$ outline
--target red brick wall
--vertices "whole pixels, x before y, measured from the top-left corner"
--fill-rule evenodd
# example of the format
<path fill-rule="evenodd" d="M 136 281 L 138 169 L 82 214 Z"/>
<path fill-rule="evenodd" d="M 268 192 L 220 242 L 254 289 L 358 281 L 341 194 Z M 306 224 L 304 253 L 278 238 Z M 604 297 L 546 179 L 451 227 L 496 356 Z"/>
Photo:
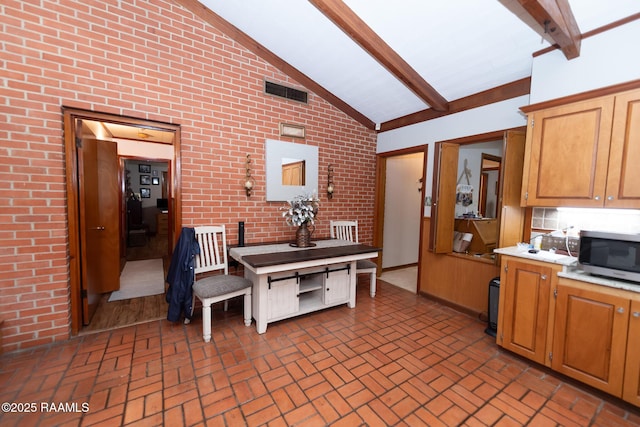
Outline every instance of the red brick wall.
<path fill-rule="evenodd" d="M 319 147 L 319 188 L 321 207 L 316 236 L 328 236 L 329 218 L 355 218 L 361 222 L 361 241 L 372 242 L 376 135 L 311 92 L 307 105 L 263 95 L 263 78 L 301 88 L 297 83 L 174 3 L 164 0 L 108 2 L 4 0 L 0 6 L 0 29 L 2 34 L 0 62 L 0 244 L 0 316 L 3 320 L 4 351 L 14 351 L 70 338 L 70 294 L 67 255 L 67 230 L 64 151 L 61 106 L 65 106 L 181 124 L 183 221 L 185 226 L 213 223 L 229 224 L 234 242 L 238 220 L 246 222 L 246 242 L 293 239 L 294 229 L 286 226 L 278 210 L 280 204 L 265 201 L 265 138 L 279 139 L 279 122 L 305 125 L 307 137 L 305 143 Z M 257 185 L 254 195 L 247 199 L 241 186 L 246 154 L 251 154 Z M 329 202 L 325 193 L 327 164 L 334 164 L 335 197 Z"/>

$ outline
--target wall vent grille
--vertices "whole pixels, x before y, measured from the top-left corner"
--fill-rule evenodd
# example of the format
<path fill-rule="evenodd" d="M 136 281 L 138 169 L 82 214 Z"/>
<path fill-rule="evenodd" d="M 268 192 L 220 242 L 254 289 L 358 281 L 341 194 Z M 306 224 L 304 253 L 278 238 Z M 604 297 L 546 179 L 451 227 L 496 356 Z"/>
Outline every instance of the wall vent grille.
<path fill-rule="evenodd" d="M 285 86 L 276 83 L 265 81 L 265 93 L 300 102 L 307 103 L 308 92 L 307 92 Z"/>

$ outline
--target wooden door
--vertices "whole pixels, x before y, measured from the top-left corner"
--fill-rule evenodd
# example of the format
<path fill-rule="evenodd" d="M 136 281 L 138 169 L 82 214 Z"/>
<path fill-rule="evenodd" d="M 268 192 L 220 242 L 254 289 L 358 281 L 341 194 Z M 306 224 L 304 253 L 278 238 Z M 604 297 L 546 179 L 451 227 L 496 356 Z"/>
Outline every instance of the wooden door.
<path fill-rule="evenodd" d="M 640 408 L 640 347 L 637 342 L 640 338 L 640 301 L 631 301 L 631 308 L 628 335 L 628 341 L 624 382 L 623 391 L 623 399 Z"/>
<path fill-rule="evenodd" d="M 535 265 L 524 262 L 509 260 L 507 264 L 506 279 L 500 286 L 500 290 L 502 322 L 502 347 L 542 364 L 545 363 L 550 298 L 552 274 L 555 274 L 550 267 Z"/>
<path fill-rule="evenodd" d="M 614 208 L 640 208 L 640 166 L 640 108 L 640 89 L 616 96 L 609 162 L 605 207 Z"/>
<path fill-rule="evenodd" d="M 432 230 L 433 248 L 435 253 L 449 253 L 453 251 L 453 234 L 455 218 L 456 189 L 459 145 L 450 143 L 441 143 L 438 155 L 438 170 L 433 172 L 437 180 L 435 187 L 435 209 L 432 208 Z"/>
<path fill-rule="evenodd" d="M 519 242 L 523 241 L 523 232 L 524 226 L 525 208 L 520 206 L 520 197 L 522 186 L 522 175 L 524 159 L 525 145 L 525 132 L 521 131 L 507 131 L 505 140 L 502 163 L 501 165 L 499 199 L 497 209 L 497 217 L 499 225 L 499 234 L 497 247 L 503 247 L 514 246 Z"/>
<path fill-rule="evenodd" d="M 602 207 L 604 203 L 614 101 L 614 97 L 605 97 L 534 112 L 530 118 L 527 140 L 528 149 L 522 198 L 523 205 L 534 206 Z"/>
<path fill-rule="evenodd" d="M 79 180 L 80 230 L 81 260 L 81 280 L 83 315 L 83 324 L 89 324 L 102 294 L 119 289 L 120 257 L 119 200 L 117 146 L 115 142 L 84 139 L 78 149 L 78 158 L 80 175 Z"/>
<path fill-rule="evenodd" d="M 552 364 L 553 369 L 615 396 L 621 397 L 624 371 L 624 362 L 629 322 L 630 299 L 618 296 L 560 284 L 557 287 L 556 314 Z"/>

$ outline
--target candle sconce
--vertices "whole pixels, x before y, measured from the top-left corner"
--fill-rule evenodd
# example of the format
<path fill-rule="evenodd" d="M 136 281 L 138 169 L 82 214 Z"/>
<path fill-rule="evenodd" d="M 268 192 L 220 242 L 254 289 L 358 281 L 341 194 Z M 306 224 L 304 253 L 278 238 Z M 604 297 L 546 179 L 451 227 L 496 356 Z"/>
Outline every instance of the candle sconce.
<path fill-rule="evenodd" d="M 328 176 L 327 191 L 327 195 L 329 199 L 332 199 L 334 191 L 333 176 L 333 168 L 331 164 L 328 167 Z"/>
<path fill-rule="evenodd" d="M 249 154 L 247 154 L 246 159 L 246 174 L 243 180 L 243 187 L 245 190 L 247 197 L 251 196 L 255 186 L 255 179 L 251 175 L 251 169 L 250 165 L 251 163 L 251 159 Z"/>

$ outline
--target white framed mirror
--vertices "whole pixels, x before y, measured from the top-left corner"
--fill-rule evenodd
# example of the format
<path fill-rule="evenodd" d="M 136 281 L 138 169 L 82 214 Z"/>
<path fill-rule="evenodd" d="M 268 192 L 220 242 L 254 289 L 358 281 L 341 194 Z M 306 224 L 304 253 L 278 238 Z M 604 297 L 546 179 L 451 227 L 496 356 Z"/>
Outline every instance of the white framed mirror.
<path fill-rule="evenodd" d="M 267 139 L 265 147 L 266 159 L 266 195 L 267 201 L 288 201 L 301 194 L 317 192 L 318 186 L 318 148 L 314 146 Z"/>

